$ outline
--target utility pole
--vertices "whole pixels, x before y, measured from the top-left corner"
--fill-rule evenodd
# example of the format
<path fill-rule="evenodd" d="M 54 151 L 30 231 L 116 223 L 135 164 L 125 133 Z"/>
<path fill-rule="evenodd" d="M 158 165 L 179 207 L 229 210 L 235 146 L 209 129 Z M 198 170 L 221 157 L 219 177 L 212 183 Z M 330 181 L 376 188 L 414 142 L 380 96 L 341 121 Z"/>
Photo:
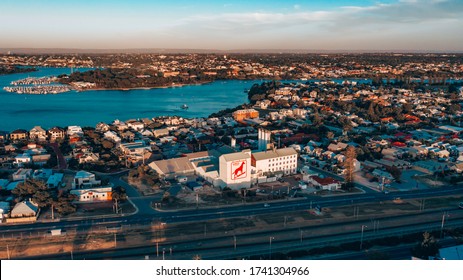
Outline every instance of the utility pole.
<path fill-rule="evenodd" d="M 273 237 L 269 237 L 269 259 L 271 259 L 272 249 L 272 240 L 275 238 Z"/>
<path fill-rule="evenodd" d="M 236 235 L 233 236 L 234 244 L 234 249 L 236 252 L 237 243 L 236 239 Z"/>
<path fill-rule="evenodd" d="M 8 244 L 6 245 L 7 251 L 7 257 L 9 261 L 10 259 L 10 254 L 9 249 L 9 245 Z"/>
<path fill-rule="evenodd" d="M 303 241 L 303 233 L 302 229 L 298 229 L 300 230 L 300 243 L 304 242 Z"/>
<path fill-rule="evenodd" d="M 204 224 L 204 237 L 208 236 L 207 235 L 207 224 Z"/>
<path fill-rule="evenodd" d="M 55 205 L 51 204 L 52 218 L 53 221 L 54 219 L 54 206 Z"/>
<path fill-rule="evenodd" d="M 165 248 L 163 248 L 162 255 L 162 259 L 165 260 Z"/>
<path fill-rule="evenodd" d="M 368 226 L 362 225 L 361 229 L 361 233 L 360 246 L 360 250 L 362 250 L 363 244 L 363 240 L 364 228 L 368 228 L 366 227 Z"/>
<path fill-rule="evenodd" d="M 114 232 L 114 247 L 117 248 L 117 241 L 116 236 L 116 232 Z"/>
<path fill-rule="evenodd" d="M 159 256 L 159 244 L 160 243 L 156 242 L 156 254 L 158 258 Z"/>
<path fill-rule="evenodd" d="M 441 227 L 440 238 L 443 238 L 443 232 L 445 221 L 446 216 L 448 216 L 447 212 L 446 211 L 443 213 Z"/>
<path fill-rule="evenodd" d="M 72 248 L 70 252 L 71 256 L 71 260 L 75 260 L 73 258 L 73 253 Z"/>

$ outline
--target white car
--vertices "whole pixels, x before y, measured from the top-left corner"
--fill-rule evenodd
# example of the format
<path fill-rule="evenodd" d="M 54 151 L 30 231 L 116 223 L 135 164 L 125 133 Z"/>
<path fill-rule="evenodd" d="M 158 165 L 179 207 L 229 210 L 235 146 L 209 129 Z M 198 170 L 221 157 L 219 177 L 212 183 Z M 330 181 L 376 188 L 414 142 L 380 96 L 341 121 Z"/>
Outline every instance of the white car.
<path fill-rule="evenodd" d="M 268 208 L 266 207 L 270 207 L 270 204 L 266 203 L 265 202 L 264 207 Z"/>

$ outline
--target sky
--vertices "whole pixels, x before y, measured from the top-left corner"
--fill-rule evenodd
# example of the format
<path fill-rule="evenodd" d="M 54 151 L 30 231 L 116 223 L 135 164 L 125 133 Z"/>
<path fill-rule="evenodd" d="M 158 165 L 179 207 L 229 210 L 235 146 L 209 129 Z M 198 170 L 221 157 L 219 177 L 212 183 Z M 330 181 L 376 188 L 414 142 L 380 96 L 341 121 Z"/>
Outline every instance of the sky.
<path fill-rule="evenodd" d="M 272 0 L 234 1 L 184 1 L 100 0 L 61 1 L 51 0 L 0 0 L 0 48 L 66 48 L 99 49 L 162 48 L 168 49 L 263 50 L 286 50 L 409 51 L 463 51 L 463 0 L 322 0 L 276 1 Z"/>

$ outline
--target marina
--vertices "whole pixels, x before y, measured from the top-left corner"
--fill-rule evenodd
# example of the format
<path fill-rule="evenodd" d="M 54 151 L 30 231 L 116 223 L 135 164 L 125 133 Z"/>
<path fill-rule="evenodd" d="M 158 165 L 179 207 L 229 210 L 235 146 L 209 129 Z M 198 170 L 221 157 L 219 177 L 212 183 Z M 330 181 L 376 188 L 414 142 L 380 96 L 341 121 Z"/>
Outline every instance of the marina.
<path fill-rule="evenodd" d="M 71 91 L 71 87 L 70 87 L 66 85 L 39 85 L 37 86 L 20 86 L 6 87 L 2 88 L 7 92 L 10 92 L 20 94 L 34 94 L 38 95 L 47 94 L 57 94 Z"/>

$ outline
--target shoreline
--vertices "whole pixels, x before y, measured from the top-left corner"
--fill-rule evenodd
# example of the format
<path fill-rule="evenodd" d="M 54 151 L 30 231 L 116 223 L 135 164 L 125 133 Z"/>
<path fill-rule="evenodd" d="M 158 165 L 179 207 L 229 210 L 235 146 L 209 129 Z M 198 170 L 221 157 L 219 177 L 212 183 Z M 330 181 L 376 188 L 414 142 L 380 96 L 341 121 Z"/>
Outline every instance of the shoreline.
<path fill-rule="evenodd" d="M 159 89 L 174 88 L 188 86 L 198 86 L 212 83 L 215 81 L 207 81 L 203 82 L 187 84 L 183 84 L 167 85 L 163 86 L 147 87 L 143 87 L 123 88 L 92 88 L 78 89 L 74 87 L 73 88 L 71 84 L 72 89 L 78 92 L 93 91 L 107 91 L 111 90 L 118 91 L 142 90 Z"/>

